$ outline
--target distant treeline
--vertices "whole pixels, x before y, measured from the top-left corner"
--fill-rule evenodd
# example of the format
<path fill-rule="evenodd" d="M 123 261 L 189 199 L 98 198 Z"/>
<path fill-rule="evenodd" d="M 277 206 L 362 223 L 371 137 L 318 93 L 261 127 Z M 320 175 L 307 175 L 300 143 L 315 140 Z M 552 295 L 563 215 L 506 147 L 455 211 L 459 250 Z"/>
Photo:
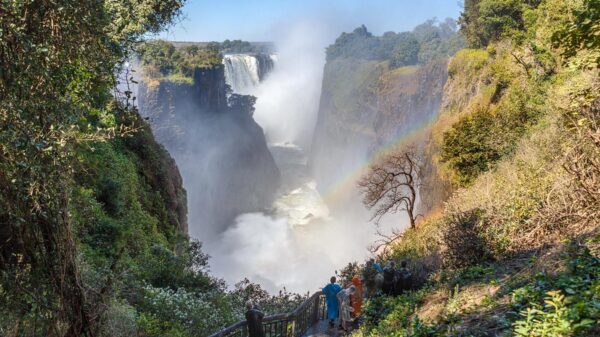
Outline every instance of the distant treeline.
<path fill-rule="evenodd" d="M 236 53 L 270 53 L 274 52 L 274 46 L 270 43 L 254 43 L 246 41 L 238 40 L 226 40 L 219 44 L 221 52 L 225 54 Z"/>
<path fill-rule="evenodd" d="M 222 54 L 239 53 L 246 53 L 253 54 L 273 52 L 273 46 L 269 43 L 255 43 L 239 40 L 226 40 L 222 42 L 192 43 L 194 42 L 172 42 L 161 40 L 156 40 L 143 43 L 137 49 L 140 61 L 146 76 L 157 77 L 174 76 L 184 78 L 190 78 L 193 74 L 194 69 L 199 68 L 211 68 L 222 63 Z"/>
<path fill-rule="evenodd" d="M 392 67 L 399 67 L 408 65 L 423 64 L 440 57 L 450 56 L 465 46 L 463 39 L 457 32 L 457 24 L 455 20 L 448 18 L 439 23 L 434 19 L 429 20 L 413 29 L 413 31 L 396 33 L 388 31 L 381 36 L 375 36 L 363 25 L 357 28 L 351 33 L 342 33 L 333 44 L 327 48 L 327 60 L 330 61 L 337 58 L 350 58 L 372 60 L 389 60 Z"/>

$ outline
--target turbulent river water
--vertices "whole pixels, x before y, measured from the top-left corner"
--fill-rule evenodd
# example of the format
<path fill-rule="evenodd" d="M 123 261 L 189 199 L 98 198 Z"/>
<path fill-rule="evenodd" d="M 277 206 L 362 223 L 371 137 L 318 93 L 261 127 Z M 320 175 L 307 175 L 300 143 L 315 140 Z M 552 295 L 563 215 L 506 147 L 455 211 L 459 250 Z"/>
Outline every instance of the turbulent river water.
<path fill-rule="evenodd" d="M 269 148 L 282 175 L 281 186 L 276 200 L 273 204 L 272 215 L 278 218 L 286 218 L 291 227 L 306 225 L 317 219 L 326 219 L 330 213 L 317 189 L 316 183 L 310 175 L 307 155 L 301 147 L 290 142 L 283 143 L 270 143 Z M 277 60 L 277 55 L 273 54 L 268 55 L 260 54 L 256 55 L 244 54 L 230 54 L 224 56 L 225 74 L 227 83 L 232 89 L 234 93 L 258 95 L 256 89 L 275 67 Z"/>
<path fill-rule="evenodd" d="M 328 208 L 317 189 L 316 183 L 310 174 L 307 155 L 301 147 L 291 142 L 269 143 L 269 148 L 281 173 L 281 185 L 271 208 L 259 213 L 242 214 L 236 220 L 218 239 L 211 242 L 205 242 L 206 249 L 212 256 L 211 266 L 214 273 L 231 283 L 247 278 L 258 283 L 271 292 L 275 292 L 284 287 L 292 291 L 302 292 L 314 290 L 333 273 L 333 266 L 346 262 L 347 256 L 336 259 L 329 249 L 340 251 L 341 247 L 336 248 L 334 244 L 328 242 L 338 234 Z M 261 83 L 277 66 L 277 55 L 256 55 L 235 54 L 224 56 L 226 80 L 235 93 L 256 95 L 259 101 L 267 99 L 270 91 L 260 90 Z M 270 142 L 268 126 L 262 125 Z M 286 106 L 280 106 L 281 113 L 286 114 Z"/>
<path fill-rule="evenodd" d="M 265 131 L 270 150 L 281 173 L 281 186 L 271 207 L 261 212 L 242 214 L 217 238 L 204 242 L 206 250 L 211 256 L 211 271 L 231 284 L 246 278 L 259 284 L 272 293 L 284 288 L 296 292 L 313 292 L 326 283 L 335 270 L 352 261 L 359 261 L 368 254 L 367 247 L 374 239 L 372 227 L 368 225 L 369 215 L 362 206 L 358 197 L 349 195 L 343 206 L 343 211 L 329 209 L 312 176 L 308 163 L 308 154 L 303 148 L 302 138 L 312 138 L 314 122 L 304 116 L 316 116 L 320 91 L 321 73 L 311 77 L 306 76 L 308 64 L 291 63 L 284 66 L 286 57 L 235 54 L 224 56 L 226 80 L 235 93 L 257 95 L 255 118 Z M 336 168 L 342 177 L 346 172 L 341 168 Z M 311 127 L 297 128 L 302 123 Z M 299 143 L 292 139 L 300 139 Z"/>

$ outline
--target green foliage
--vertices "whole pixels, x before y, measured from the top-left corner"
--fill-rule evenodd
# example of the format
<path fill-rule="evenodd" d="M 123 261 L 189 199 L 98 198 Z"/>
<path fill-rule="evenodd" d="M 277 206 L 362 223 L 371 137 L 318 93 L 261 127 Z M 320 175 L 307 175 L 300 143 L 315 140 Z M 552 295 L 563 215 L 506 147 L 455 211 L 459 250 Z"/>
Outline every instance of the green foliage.
<path fill-rule="evenodd" d="M 494 116 L 487 110 L 481 110 L 460 119 L 459 122 L 453 125 L 451 129 L 444 134 L 441 159 L 458 173 L 459 183 L 465 185 L 473 181 L 481 172 L 485 172 L 491 168 L 493 163 L 497 162 L 501 157 L 497 150 L 489 143 L 492 141 L 491 137 L 494 130 Z"/>
<path fill-rule="evenodd" d="M 402 33 L 398 34 L 396 46 L 392 48 L 391 66 L 396 68 L 408 65 L 413 65 L 417 63 L 420 48 L 419 41 L 409 33 Z"/>
<path fill-rule="evenodd" d="M 485 47 L 489 44 L 508 37 L 520 39 L 526 28 L 525 22 L 527 18 L 528 10 L 537 7 L 540 1 L 536 0 L 532 1 L 508 0 L 465 0 L 464 9 L 459 19 L 460 30 L 463 34 L 470 48 L 478 48 Z"/>
<path fill-rule="evenodd" d="M 363 313 L 365 321 L 365 325 L 360 329 L 363 336 L 393 336 L 397 337 L 414 336 L 431 336 L 436 330 L 434 327 L 423 322 L 415 313 L 416 309 L 430 289 L 424 288 L 417 291 L 410 291 L 395 297 L 390 297 L 382 295 L 375 296 L 368 300 L 363 306 Z"/>
<path fill-rule="evenodd" d="M 335 43 L 327 48 L 327 60 L 330 61 L 336 58 L 343 58 L 353 57 L 359 59 L 373 60 L 377 58 L 376 52 L 378 45 L 378 40 L 367 29 L 364 25 L 357 28 L 351 33 L 347 33 L 343 32 L 336 40 Z"/>
<path fill-rule="evenodd" d="M 555 46 L 562 48 L 562 54 L 568 58 L 575 56 L 579 52 L 589 52 L 590 54 L 584 61 L 583 68 L 591 67 L 596 68 L 600 66 L 600 0 L 584 0 L 582 8 L 574 9 L 574 19 L 569 22 L 566 26 L 555 31 L 552 37 Z"/>
<path fill-rule="evenodd" d="M 458 74 L 468 78 L 473 78 L 478 74 L 489 61 L 489 55 L 485 50 L 473 49 L 463 49 L 458 51 L 448 65 L 448 73 L 451 78 Z"/>
<path fill-rule="evenodd" d="M 387 31 L 382 37 L 373 36 L 364 25 L 355 29 L 352 33 L 343 33 L 336 39 L 335 43 L 327 47 L 327 60 L 331 61 L 337 58 L 351 58 L 363 60 L 389 60 L 391 66 L 395 68 L 409 65 L 424 64 L 436 59 L 451 56 L 463 46 L 460 36 L 456 32 L 456 23 L 451 19 L 447 19 L 437 25 L 435 20 L 430 20 L 418 26 L 411 32 L 396 33 Z"/>
<path fill-rule="evenodd" d="M 514 64 L 509 53 L 505 51 L 496 51 L 496 57 L 486 59 L 487 52 L 472 50 L 466 50 L 459 53 L 449 66 L 449 74 L 458 81 L 469 78 L 479 72 L 489 73 L 485 80 L 491 83 L 481 88 L 479 101 L 474 100 L 467 113 L 462 115 L 449 129 L 444 132 L 441 147 L 440 160 L 454 171 L 458 183 L 463 186 L 470 184 L 479 175 L 495 167 L 498 161 L 512 154 L 519 141 L 539 119 L 543 110 L 544 89 L 539 82 L 534 82 L 528 78 L 522 78 Z M 460 72 L 461 79 L 454 75 Z"/>
<path fill-rule="evenodd" d="M 233 291 L 229 293 L 235 311 L 239 317 L 243 317 L 243 312 L 246 302 L 250 300 L 260 308 L 264 312 L 268 315 L 278 314 L 290 312 L 294 310 L 303 302 L 308 298 L 308 293 L 304 296 L 297 294 L 288 292 L 285 288 L 280 290 L 277 294 L 272 295 L 267 292 L 258 285 L 251 282 L 246 278 L 236 284 Z"/>
<path fill-rule="evenodd" d="M 352 284 L 352 280 L 354 276 L 361 276 L 363 271 L 364 265 L 359 265 L 358 262 L 350 262 L 335 275 L 338 277 L 338 283 L 339 283 L 345 286 Z"/>
<path fill-rule="evenodd" d="M 100 288 L 101 292 L 88 292 L 87 286 L 80 282 L 80 268 L 79 253 L 69 212 L 73 196 L 78 187 L 73 179 L 77 167 L 77 147 L 90 141 L 105 141 L 129 129 L 129 125 L 117 125 L 113 122 L 124 116 L 135 114 L 126 101 L 117 101 L 113 93 L 120 64 L 131 48 L 133 42 L 148 32 L 157 32 L 179 14 L 182 1 L 143 0 L 139 1 L 54 1 L 41 4 L 34 1 L 5 1 L 0 4 L 0 163 L 0 261 L 3 293 L 0 299 L 3 317 L 12 318 L 1 323 L 2 334 L 8 330 L 14 335 L 91 335 L 98 322 L 110 284 Z M 103 223 L 101 231 L 95 232 L 105 253 L 113 254 L 107 241 L 115 237 L 121 224 Z"/>
<path fill-rule="evenodd" d="M 523 16 L 523 2 L 519 0 L 482 0 L 479 4 L 479 25 L 482 29 L 481 33 L 481 39 L 486 46 L 487 43 L 497 41 L 505 37 L 513 36 L 518 32 L 524 30 Z"/>
<path fill-rule="evenodd" d="M 580 252 L 575 251 L 569 261 L 568 270 L 555 277 L 544 273 L 538 274 L 534 282 L 513 291 L 511 304 L 514 310 L 519 310 L 521 318 L 513 323 L 515 336 L 567 336 L 584 335 L 592 326 L 597 325 L 600 318 L 600 260 L 586 251 Z"/>
<path fill-rule="evenodd" d="M 251 43 L 247 41 L 237 40 L 226 40 L 218 44 L 222 53 L 228 54 L 231 53 L 269 53 L 273 52 L 271 44 L 263 44 Z"/>
<path fill-rule="evenodd" d="M 220 46 L 215 43 L 210 43 L 205 46 L 194 45 L 178 48 L 168 41 L 158 40 L 142 43 L 137 49 L 141 64 L 144 69 L 144 74 L 152 78 L 160 78 L 165 77 L 172 80 L 177 81 L 189 82 L 193 75 L 195 69 L 200 68 L 212 68 L 220 65 L 221 61 Z"/>

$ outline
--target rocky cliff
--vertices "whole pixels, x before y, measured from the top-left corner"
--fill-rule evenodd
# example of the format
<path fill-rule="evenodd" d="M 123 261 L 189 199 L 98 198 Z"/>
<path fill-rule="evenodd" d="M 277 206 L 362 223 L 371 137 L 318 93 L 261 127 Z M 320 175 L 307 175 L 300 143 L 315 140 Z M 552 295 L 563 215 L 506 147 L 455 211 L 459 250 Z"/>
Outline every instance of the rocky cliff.
<path fill-rule="evenodd" d="M 433 61 L 424 65 L 390 69 L 389 62 L 361 60 L 346 58 L 338 58 L 327 62 L 325 67 L 321 100 L 312 149 L 311 165 L 320 189 L 325 189 L 339 179 L 340 167 L 345 168 L 360 167 L 373 155 L 384 149 L 394 146 L 399 143 L 409 141 L 419 144 L 419 149 L 423 154 L 427 148 L 421 141 L 428 125 L 437 116 L 442 98 L 443 88 L 447 78 L 447 63 L 445 59 Z M 432 175 L 435 170 L 431 169 Z"/>
<path fill-rule="evenodd" d="M 142 114 L 149 119 L 156 137 L 173 155 L 180 166 L 189 198 L 191 234 L 204 239 L 222 231 L 240 214 L 264 209 L 270 205 L 280 180 L 280 173 L 268 149 L 262 128 L 252 119 L 254 98 L 250 96 L 232 95 L 225 81 L 224 69 L 222 64 L 211 68 L 199 68 L 194 71 L 193 83 L 159 80 L 145 80 L 140 83 L 139 94 L 139 104 Z"/>

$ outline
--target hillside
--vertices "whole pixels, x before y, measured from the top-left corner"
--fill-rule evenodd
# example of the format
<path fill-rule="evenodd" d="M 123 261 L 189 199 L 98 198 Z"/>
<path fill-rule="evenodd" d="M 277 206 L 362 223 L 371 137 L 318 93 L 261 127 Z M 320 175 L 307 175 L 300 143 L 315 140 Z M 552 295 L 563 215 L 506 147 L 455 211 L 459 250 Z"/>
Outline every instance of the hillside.
<path fill-rule="evenodd" d="M 436 206 L 441 209 L 428 215 L 389 246 L 380 260 L 408 261 L 414 273 L 416 289 L 395 298 L 376 298 L 368 302 L 366 324 L 355 336 L 595 336 L 600 332 L 598 304 L 600 268 L 600 164 L 600 100 L 598 64 L 599 49 L 598 0 L 575 1 L 547 0 L 533 2 L 474 0 L 466 1 L 460 24 L 470 48 L 459 51 L 448 63 L 448 80 L 444 87 L 439 116 L 428 130 L 430 137 L 425 147 L 436 183 L 448 186 L 449 196 Z M 431 183 L 431 177 L 424 177 L 424 184 Z"/>

